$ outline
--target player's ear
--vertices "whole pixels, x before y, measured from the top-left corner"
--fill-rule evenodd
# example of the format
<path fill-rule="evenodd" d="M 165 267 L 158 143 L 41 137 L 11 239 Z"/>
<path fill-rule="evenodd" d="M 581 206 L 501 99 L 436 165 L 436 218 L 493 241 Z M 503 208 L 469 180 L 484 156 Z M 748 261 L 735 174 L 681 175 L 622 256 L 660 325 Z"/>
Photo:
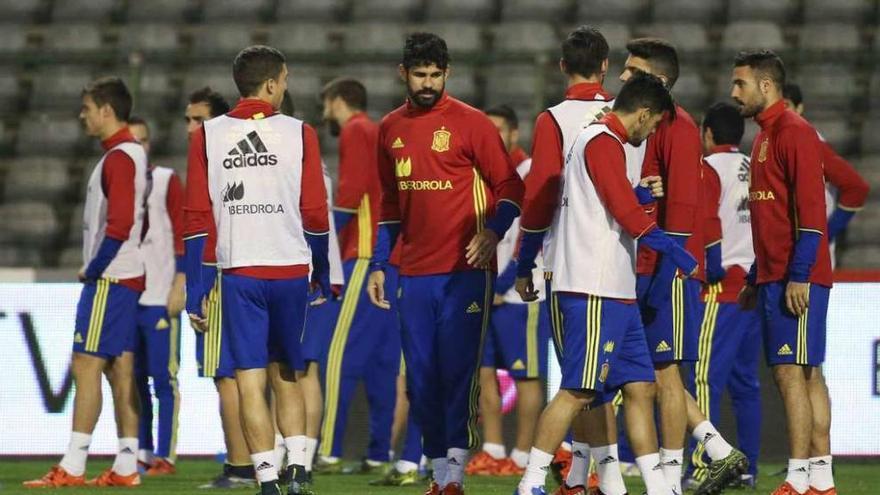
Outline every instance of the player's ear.
<path fill-rule="evenodd" d="M 607 58 L 602 61 L 600 68 L 600 73 L 603 78 L 607 74 L 608 68 L 609 63 Z"/>
<path fill-rule="evenodd" d="M 559 69 L 562 74 L 567 74 L 567 66 L 564 60 L 565 59 L 560 58 L 559 61 Z"/>
<path fill-rule="evenodd" d="M 398 73 L 401 80 L 406 83 L 407 81 L 407 71 L 403 64 L 399 64 L 398 67 Z"/>

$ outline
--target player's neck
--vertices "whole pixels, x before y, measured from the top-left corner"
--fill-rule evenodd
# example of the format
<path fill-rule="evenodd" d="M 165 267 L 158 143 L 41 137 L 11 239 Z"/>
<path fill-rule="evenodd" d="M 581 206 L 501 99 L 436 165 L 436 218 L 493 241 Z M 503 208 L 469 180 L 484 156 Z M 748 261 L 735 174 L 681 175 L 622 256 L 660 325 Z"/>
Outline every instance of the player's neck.
<path fill-rule="evenodd" d="M 596 84 L 601 84 L 602 80 L 601 76 L 596 76 L 586 77 L 579 75 L 569 75 L 568 78 L 567 88 L 570 88 L 576 85 L 585 83 Z"/>
<path fill-rule="evenodd" d="M 104 128 L 102 128 L 98 136 L 100 141 L 105 141 L 109 138 L 113 136 L 118 132 L 124 127 L 126 126 L 126 123 L 119 121 L 115 121 L 107 124 Z"/>
<path fill-rule="evenodd" d="M 359 111 L 346 108 L 339 111 L 337 116 L 337 120 L 340 126 L 341 127 L 347 124 Z"/>

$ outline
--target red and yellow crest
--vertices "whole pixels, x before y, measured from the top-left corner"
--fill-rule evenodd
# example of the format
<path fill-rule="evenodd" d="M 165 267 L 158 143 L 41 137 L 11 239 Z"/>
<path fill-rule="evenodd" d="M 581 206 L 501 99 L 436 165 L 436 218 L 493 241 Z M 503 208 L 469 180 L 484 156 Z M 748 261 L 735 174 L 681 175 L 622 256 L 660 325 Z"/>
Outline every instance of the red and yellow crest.
<path fill-rule="evenodd" d="M 433 135 L 433 139 L 431 147 L 432 150 L 438 152 L 447 152 L 450 148 L 451 133 L 444 128 L 446 127 L 441 127 L 441 129 L 434 131 Z"/>
<path fill-rule="evenodd" d="M 758 162 L 762 163 L 767 160 L 767 156 L 769 145 L 769 141 L 765 138 L 760 145 L 758 157 Z"/>

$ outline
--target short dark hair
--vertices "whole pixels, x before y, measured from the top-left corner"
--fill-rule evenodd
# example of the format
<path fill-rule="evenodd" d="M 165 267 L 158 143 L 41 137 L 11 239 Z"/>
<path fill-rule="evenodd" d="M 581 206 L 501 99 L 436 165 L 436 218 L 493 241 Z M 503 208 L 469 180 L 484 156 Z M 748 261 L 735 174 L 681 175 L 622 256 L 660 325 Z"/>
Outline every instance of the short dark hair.
<path fill-rule="evenodd" d="M 801 89 L 799 85 L 794 83 L 785 83 L 783 87 L 783 97 L 790 100 L 795 106 L 800 105 L 803 101 L 803 95 Z"/>
<path fill-rule="evenodd" d="M 748 66 L 758 73 L 760 78 L 768 78 L 774 82 L 780 89 L 784 88 L 786 81 L 785 67 L 780 57 L 773 50 L 757 50 L 755 51 L 743 51 L 736 55 L 734 62 L 734 67 L 739 67 Z"/>
<path fill-rule="evenodd" d="M 590 77 L 600 73 L 603 61 L 608 60 L 609 46 L 605 38 L 597 28 L 582 25 L 570 33 L 561 45 L 562 59 L 565 65 L 566 73 L 570 75 L 575 74 L 585 77 Z"/>
<path fill-rule="evenodd" d="M 407 37 L 404 46 L 402 64 L 405 69 L 409 69 L 413 67 L 435 65 L 439 68 L 445 70 L 448 66 L 450 58 L 445 40 L 436 34 L 424 32 L 416 32 Z"/>
<path fill-rule="evenodd" d="M 211 117 L 215 117 L 227 113 L 230 109 L 229 105 L 223 96 L 214 90 L 209 85 L 192 92 L 189 96 L 189 104 L 207 103 L 210 108 Z"/>
<path fill-rule="evenodd" d="M 675 104 L 669 91 L 660 78 L 655 75 L 646 73 L 637 73 L 624 83 L 614 101 L 613 110 L 625 113 L 632 113 L 646 107 L 651 113 L 657 114 L 668 111 L 670 120 L 675 118 Z"/>
<path fill-rule="evenodd" d="M 512 130 L 518 129 L 518 117 L 514 109 L 507 105 L 502 104 L 497 106 L 492 107 L 486 110 L 485 114 L 489 116 L 501 117 L 507 123 L 508 127 Z"/>
<path fill-rule="evenodd" d="M 668 81 L 668 87 L 672 89 L 679 76 L 679 62 L 676 47 L 664 39 L 647 37 L 634 39 L 627 43 L 626 48 L 631 55 L 648 60 L 656 75 L 664 75 Z"/>
<path fill-rule="evenodd" d="M 275 48 L 263 45 L 255 45 L 243 49 L 235 58 L 233 62 L 233 78 L 241 96 L 245 97 L 254 96 L 265 81 L 279 77 L 286 61 L 284 55 Z"/>
<path fill-rule="evenodd" d="M 98 107 L 108 105 L 112 108 L 117 119 L 123 122 L 128 122 L 132 108 L 132 98 L 130 92 L 121 78 L 114 76 L 109 76 L 96 79 L 85 86 L 82 92 L 83 96 L 90 96 Z"/>
<path fill-rule="evenodd" d="M 744 132 L 744 119 L 737 107 L 729 103 L 723 102 L 717 102 L 708 109 L 703 119 L 702 128 L 711 130 L 713 138 L 716 144 L 732 145 L 739 146 Z"/>
<path fill-rule="evenodd" d="M 360 110 L 365 110 L 367 105 L 367 94 L 365 86 L 359 81 L 353 78 L 347 77 L 341 77 L 328 82 L 323 88 L 320 94 L 321 100 L 328 99 L 332 100 L 337 97 L 341 98 L 347 105 L 353 109 Z"/>

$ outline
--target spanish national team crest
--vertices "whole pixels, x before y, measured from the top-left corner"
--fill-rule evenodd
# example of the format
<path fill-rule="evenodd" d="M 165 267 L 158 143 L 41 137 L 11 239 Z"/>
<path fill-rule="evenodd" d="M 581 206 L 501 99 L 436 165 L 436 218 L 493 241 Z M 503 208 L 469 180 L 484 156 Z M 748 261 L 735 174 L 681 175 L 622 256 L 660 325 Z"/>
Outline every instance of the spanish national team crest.
<path fill-rule="evenodd" d="M 765 138 L 760 145 L 758 157 L 758 162 L 763 163 L 767 158 L 768 149 L 769 145 L 768 139 Z"/>
<path fill-rule="evenodd" d="M 434 131 L 433 135 L 433 139 L 431 149 L 437 152 L 444 152 L 448 151 L 450 147 L 451 133 L 444 128 L 446 127 L 441 127 L 441 129 Z"/>
<path fill-rule="evenodd" d="M 608 362 L 602 364 L 600 373 L 599 378 L 599 382 L 604 383 L 606 380 L 609 372 L 610 366 Z"/>

